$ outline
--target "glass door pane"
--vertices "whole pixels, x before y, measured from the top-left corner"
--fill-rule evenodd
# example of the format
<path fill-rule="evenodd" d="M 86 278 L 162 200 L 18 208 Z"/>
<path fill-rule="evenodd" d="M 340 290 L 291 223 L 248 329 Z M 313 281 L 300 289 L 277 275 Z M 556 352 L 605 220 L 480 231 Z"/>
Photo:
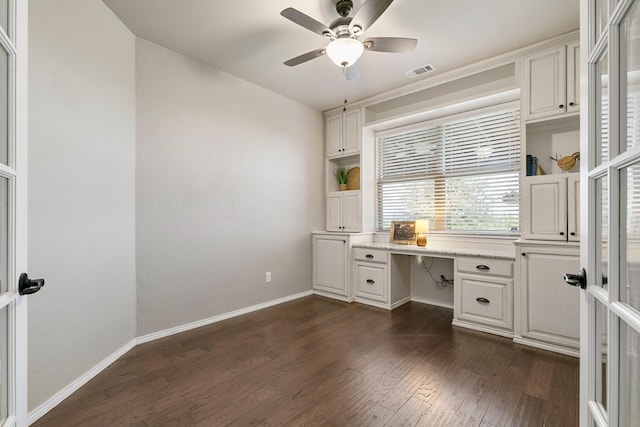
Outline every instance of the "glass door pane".
<path fill-rule="evenodd" d="M 596 328 L 595 335 L 596 348 L 601 349 L 596 354 L 596 371 L 594 377 L 596 381 L 595 400 L 601 403 L 604 408 L 608 411 L 607 396 L 607 387 L 608 347 L 608 311 L 606 306 L 595 300 L 596 308 Z"/>
<path fill-rule="evenodd" d="M 619 425 L 624 426 L 629 426 L 636 425 L 640 419 L 640 335 L 623 321 L 621 321 L 620 334 L 620 352 L 619 403 Z"/>
<path fill-rule="evenodd" d="M 0 47 L 0 163 L 7 165 L 8 163 L 9 130 L 8 121 L 9 116 L 8 112 L 9 102 L 9 77 L 8 73 L 9 67 L 9 53 L 2 47 Z"/>
<path fill-rule="evenodd" d="M 609 66 L 608 55 L 605 53 L 599 61 L 595 65 L 595 70 L 596 76 L 595 80 L 596 90 L 596 130 L 595 134 L 597 146 L 596 152 L 595 167 L 609 160 L 609 93 L 608 95 L 609 81 L 608 70 Z"/>
<path fill-rule="evenodd" d="M 8 360 L 9 356 L 8 337 L 8 330 L 9 326 L 8 317 L 8 308 L 6 307 L 0 309 L 0 420 L 4 420 L 8 416 L 9 390 Z"/>
<path fill-rule="evenodd" d="M 640 164 L 636 164 L 622 170 L 620 175 L 621 203 L 621 243 L 621 252 L 623 256 L 621 268 L 621 277 L 620 300 L 629 305 L 640 312 L 640 188 Z"/>
<path fill-rule="evenodd" d="M 595 190 L 596 202 L 596 218 L 598 219 L 595 231 L 594 241 L 599 243 L 599 251 L 596 251 L 596 268 L 594 280 L 598 286 L 608 289 L 608 278 L 609 274 L 608 269 L 609 242 L 608 219 L 609 200 L 608 193 L 608 175 L 595 179 L 596 192 Z"/>
<path fill-rule="evenodd" d="M 622 117 L 626 117 L 626 126 L 623 126 L 623 140 L 626 139 L 626 144 L 622 144 L 621 151 L 627 150 L 640 145 L 640 6 L 638 3 L 630 10 L 621 27 L 622 69 L 622 82 L 626 81 L 627 102 L 620 106 L 624 109 L 626 106 L 626 112 L 622 111 Z"/>
<path fill-rule="evenodd" d="M 609 17 L 609 0 L 596 0 L 595 3 L 595 41 L 599 39 L 600 35 L 606 30 Z"/>
<path fill-rule="evenodd" d="M 0 25 L 1 27 L 7 35 L 9 34 L 8 27 L 9 19 L 8 21 L 9 11 L 9 0 L 0 0 Z"/>

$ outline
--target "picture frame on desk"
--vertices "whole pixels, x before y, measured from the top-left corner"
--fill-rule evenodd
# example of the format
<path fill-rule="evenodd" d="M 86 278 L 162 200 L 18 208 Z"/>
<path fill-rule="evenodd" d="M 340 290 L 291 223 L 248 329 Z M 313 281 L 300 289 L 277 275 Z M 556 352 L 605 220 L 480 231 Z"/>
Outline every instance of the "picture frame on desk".
<path fill-rule="evenodd" d="M 390 243 L 412 245 L 416 244 L 415 221 L 392 221 L 390 229 L 390 235 L 389 239 Z"/>

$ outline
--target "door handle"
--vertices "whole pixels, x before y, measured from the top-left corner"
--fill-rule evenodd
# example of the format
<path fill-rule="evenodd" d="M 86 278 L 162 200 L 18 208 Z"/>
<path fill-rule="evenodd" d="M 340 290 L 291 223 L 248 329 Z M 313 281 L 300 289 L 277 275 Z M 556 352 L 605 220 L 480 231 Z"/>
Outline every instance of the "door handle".
<path fill-rule="evenodd" d="M 564 273 L 564 281 L 568 284 L 572 286 L 580 287 L 582 289 L 586 289 L 587 285 L 587 278 L 585 269 L 581 267 L 581 270 L 576 274 Z"/>
<path fill-rule="evenodd" d="M 22 273 L 19 277 L 19 281 L 18 288 L 20 295 L 29 295 L 37 292 L 43 287 L 45 283 L 45 279 L 30 279 L 26 273 Z"/>

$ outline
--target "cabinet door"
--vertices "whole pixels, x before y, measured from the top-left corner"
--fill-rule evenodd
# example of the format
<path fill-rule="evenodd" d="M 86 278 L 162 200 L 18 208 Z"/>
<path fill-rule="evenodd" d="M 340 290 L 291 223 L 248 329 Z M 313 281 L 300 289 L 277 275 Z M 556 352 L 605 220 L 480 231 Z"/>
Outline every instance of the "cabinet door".
<path fill-rule="evenodd" d="M 345 113 L 343 117 L 344 122 L 343 133 L 344 138 L 343 141 L 343 149 L 342 154 L 354 154 L 359 152 L 360 148 L 360 115 L 358 110 Z"/>
<path fill-rule="evenodd" d="M 546 252 L 530 248 L 523 247 L 524 255 L 521 260 L 524 264 L 522 281 L 523 291 L 521 295 L 522 321 L 522 336 L 539 341 L 546 342 L 572 348 L 579 348 L 580 318 L 579 307 L 580 289 L 569 286 L 563 281 L 563 276 L 566 271 L 578 271 L 580 265 L 578 256 Z"/>
<path fill-rule="evenodd" d="M 567 239 L 566 235 L 567 225 L 567 189 L 566 178 L 561 176 L 546 175 L 548 176 L 526 177 L 524 187 L 525 201 L 527 208 L 523 230 L 524 237 L 530 239 L 563 241 Z"/>
<path fill-rule="evenodd" d="M 343 199 L 341 193 L 331 193 L 327 195 L 326 212 L 326 231 L 343 231 L 342 226 L 342 213 Z"/>
<path fill-rule="evenodd" d="M 578 42 L 567 45 L 567 89 L 566 87 L 567 94 L 567 112 L 575 112 L 579 111 L 579 98 L 580 90 L 579 86 L 580 80 L 580 71 L 579 67 L 580 61 L 580 48 Z"/>
<path fill-rule="evenodd" d="M 331 117 L 326 119 L 326 145 L 327 157 L 337 156 L 341 154 L 343 133 L 343 125 L 342 114 L 337 116 Z"/>
<path fill-rule="evenodd" d="M 313 263 L 313 285 L 315 289 L 340 295 L 347 296 L 347 279 L 346 275 L 347 269 L 347 244 L 344 238 L 327 236 L 314 236 L 313 251 L 314 256 Z"/>
<path fill-rule="evenodd" d="M 525 61 L 526 66 L 525 71 L 525 76 L 528 88 L 528 102 L 525 113 L 528 119 L 547 117 L 565 113 L 566 109 L 566 46 L 558 48 L 528 57 Z"/>
<path fill-rule="evenodd" d="M 512 293 L 513 281 L 500 278 L 490 278 L 462 275 L 458 275 L 459 296 L 460 302 L 456 306 L 456 317 L 460 319 L 469 321 L 475 323 L 480 323 L 505 329 L 511 331 L 512 329 L 512 310 L 513 300 Z"/>
<path fill-rule="evenodd" d="M 356 232 L 360 231 L 360 226 L 359 221 L 361 209 L 360 196 L 360 191 L 350 191 L 342 194 L 342 231 Z"/>
<path fill-rule="evenodd" d="M 381 302 L 388 303 L 389 290 L 386 281 L 386 275 L 387 267 L 382 265 L 361 263 L 356 263 L 356 276 L 355 280 L 356 286 L 355 296 Z"/>
<path fill-rule="evenodd" d="M 580 241 L 580 178 L 578 174 L 567 177 L 567 196 L 568 210 L 568 241 Z"/>

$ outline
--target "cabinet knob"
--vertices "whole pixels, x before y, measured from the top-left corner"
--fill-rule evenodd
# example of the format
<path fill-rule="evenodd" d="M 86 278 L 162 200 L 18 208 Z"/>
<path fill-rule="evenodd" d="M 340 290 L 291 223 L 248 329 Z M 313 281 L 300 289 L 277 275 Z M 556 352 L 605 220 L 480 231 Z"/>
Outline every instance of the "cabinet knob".
<path fill-rule="evenodd" d="M 563 236 L 566 234 L 563 232 L 558 233 L 562 236 Z"/>
<path fill-rule="evenodd" d="M 375 281 L 371 279 L 367 279 L 366 282 L 369 284 L 374 284 L 375 282 Z"/>
<path fill-rule="evenodd" d="M 570 102 L 569 105 L 570 106 L 575 106 L 575 103 L 574 102 Z"/>
<path fill-rule="evenodd" d="M 527 255 L 526 252 L 522 252 L 521 254 L 523 257 Z"/>
<path fill-rule="evenodd" d="M 559 107 L 560 109 L 564 108 L 564 104 L 560 104 Z"/>
<path fill-rule="evenodd" d="M 476 300 L 477 302 L 486 304 L 490 303 L 490 300 L 486 298 L 482 297 L 480 297 L 476 298 Z"/>
<path fill-rule="evenodd" d="M 366 257 L 368 259 L 372 259 L 375 257 L 371 254 L 367 254 Z"/>
<path fill-rule="evenodd" d="M 575 236 L 577 234 L 575 232 L 571 232 L 570 234 L 571 236 Z"/>
<path fill-rule="evenodd" d="M 484 271 L 489 271 L 490 269 L 491 268 L 485 265 L 477 265 L 476 268 L 477 270 Z"/>

